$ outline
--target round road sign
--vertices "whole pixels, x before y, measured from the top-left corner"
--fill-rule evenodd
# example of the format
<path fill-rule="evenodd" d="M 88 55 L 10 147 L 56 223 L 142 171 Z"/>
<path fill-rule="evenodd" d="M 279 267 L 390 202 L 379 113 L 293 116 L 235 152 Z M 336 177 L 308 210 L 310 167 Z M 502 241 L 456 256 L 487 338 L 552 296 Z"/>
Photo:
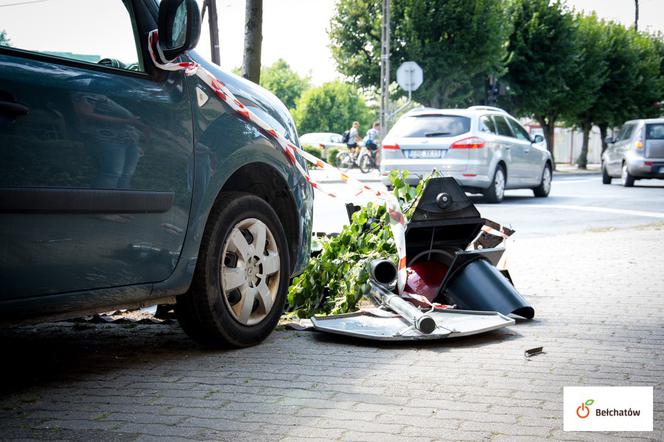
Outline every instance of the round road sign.
<path fill-rule="evenodd" d="M 397 70 L 397 81 L 400 87 L 406 91 L 411 92 L 419 88 L 423 81 L 423 72 L 421 67 L 414 61 L 408 61 L 401 64 Z"/>

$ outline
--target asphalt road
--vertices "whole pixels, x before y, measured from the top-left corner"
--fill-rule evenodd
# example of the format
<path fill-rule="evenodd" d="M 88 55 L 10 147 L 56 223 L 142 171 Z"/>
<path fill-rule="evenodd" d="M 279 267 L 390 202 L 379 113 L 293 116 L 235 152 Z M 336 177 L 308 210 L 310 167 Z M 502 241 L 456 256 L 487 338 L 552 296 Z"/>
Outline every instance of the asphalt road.
<path fill-rule="evenodd" d="M 518 232 L 517 238 L 547 236 L 588 231 L 598 231 L 652 224 L 664 223 L 664 180 L 638 180 L 634 188 L 624 188 L 616 179 L 612 185 L 602 185 L 600 174 L 586 175 L 555 175 L 551 193 L 548 198 L 535 198 L 530 190 L 507 190 L 505 200 L 500 204 L 483 204 L 480 196 L 474 195 L 469 196 L 477 205 L 482 216 L 513 228 Z M 326 183 L 325 188 L 339 195 L 336 199 L 317 193 L 315 202 L 314 231 L 327 233 L 338 232 L 347 220 L 344 203 L 351 201 L 357 204 L 363 204 L 371 199 L 367 196 L 354 194 L 346 185 L 339 183 Z M 380 183 L 374 182 L 370 185 L 382 188 Z"/>

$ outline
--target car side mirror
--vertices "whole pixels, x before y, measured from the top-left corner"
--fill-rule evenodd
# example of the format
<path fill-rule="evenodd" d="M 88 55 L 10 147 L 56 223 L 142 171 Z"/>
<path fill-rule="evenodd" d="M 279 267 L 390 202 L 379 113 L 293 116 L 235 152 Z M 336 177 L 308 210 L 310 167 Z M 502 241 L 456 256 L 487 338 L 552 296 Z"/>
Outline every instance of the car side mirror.
<path fill-rule="evenodd" d="M 533 143 L 542 143 L 544 141 L 544 137 L 540 134 L 535 134 L 533 138 Z"/>
<path fill-rule="evenodd" d="M 613 144 L 615 144 L 615 140 L 613 136 L 607 136 L 605 139 L 605 143 L 608 145 Z"/>
<path fill-rule="evenodd" d="M 158 29 L 159 45 L 165 57 L 168 61 L 172 61 L 180 55 L 196 46 L 200 37 L 201 27 L 201 18 L 199 9 L 195 0 L 162 0 L 159 7 Z"/>

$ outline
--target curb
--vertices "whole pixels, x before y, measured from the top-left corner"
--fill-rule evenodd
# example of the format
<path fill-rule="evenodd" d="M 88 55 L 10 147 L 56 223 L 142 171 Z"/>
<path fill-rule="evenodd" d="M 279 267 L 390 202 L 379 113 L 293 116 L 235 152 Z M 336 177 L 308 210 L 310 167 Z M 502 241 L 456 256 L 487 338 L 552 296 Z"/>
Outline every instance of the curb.
<path fill-rule="evenodd" d="M 555 176 L 597 176 L 601 175 L 601 171 L 554 171 L 553 174 Z"/>
<path fill-rule="evenodd" d="M 584 170 L 574 169 L 565 169 L 561 170 L 557 170 L 553 172 L 553 177 L 570 177 L 587 176 L 592 177 L 601 175 L 601 170 L 597 169 Z M 381 183 L 382 181 L 380 177 L 361 175 L 357 174 L 350 175 L 361 182 L 370 183 Z M 328 183 L 329 184 L 337 184 L 345 182 L 335 177 L 333 179 L 323 176 L 319 178 L 315 177 L 316 181 L 322 184 Z"/>

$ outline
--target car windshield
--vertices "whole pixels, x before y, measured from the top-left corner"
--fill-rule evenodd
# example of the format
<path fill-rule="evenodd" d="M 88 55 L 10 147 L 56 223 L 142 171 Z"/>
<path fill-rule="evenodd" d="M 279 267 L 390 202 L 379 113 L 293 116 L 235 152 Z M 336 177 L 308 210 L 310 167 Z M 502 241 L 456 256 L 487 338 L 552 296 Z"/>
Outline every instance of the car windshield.
<path fill-rule="evenodd" d="M 391 130 L 391 136 L 398 137 L 450 137 L 459 135 L 470 131 L 470 119 L 466 117 L 454 115 L 436 115 L 422 115 L 406 117 L 399 120 Z"/>
<path fill-rule="evenodd" d="M 646 139 L 657 139 L 659 140 L 664 139 L 664 123 L 657 124 L 646 124 Z"/>

